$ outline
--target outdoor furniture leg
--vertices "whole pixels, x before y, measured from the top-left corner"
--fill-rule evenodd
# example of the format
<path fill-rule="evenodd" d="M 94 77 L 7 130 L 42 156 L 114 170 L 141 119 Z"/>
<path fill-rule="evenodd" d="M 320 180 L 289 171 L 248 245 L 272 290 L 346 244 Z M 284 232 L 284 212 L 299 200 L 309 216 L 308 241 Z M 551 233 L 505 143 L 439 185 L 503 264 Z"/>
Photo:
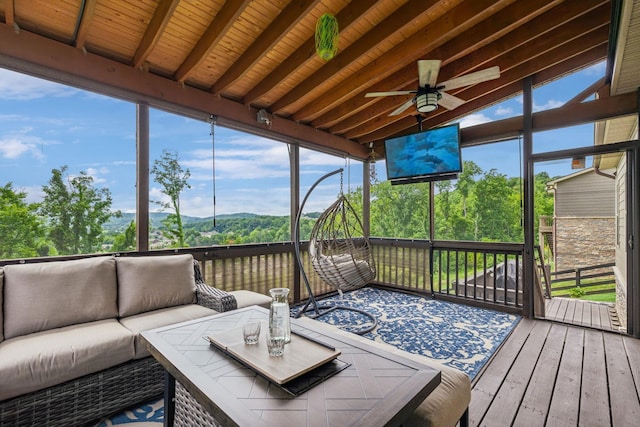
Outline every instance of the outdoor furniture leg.
<path fill-rule="evenodd" d="M 165 371 L 165 378 L 164 401 L 164 427 L 171 427 L 174 425 L 175 405 L 175 378 L 167 371 Z"/>

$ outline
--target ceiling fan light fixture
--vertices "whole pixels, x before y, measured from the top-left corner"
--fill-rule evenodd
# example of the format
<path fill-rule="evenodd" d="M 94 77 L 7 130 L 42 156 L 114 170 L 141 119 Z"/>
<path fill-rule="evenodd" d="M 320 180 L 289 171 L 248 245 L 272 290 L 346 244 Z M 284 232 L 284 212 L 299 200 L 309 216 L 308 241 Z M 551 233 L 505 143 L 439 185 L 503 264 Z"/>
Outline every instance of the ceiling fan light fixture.
<path fill-rule="evenodd" d="M 425 113 L 432 112 L 438 108 L 438 102 L 437 104 L 439 98 L 437 93 L 433 92 L 428 93 L 420 94 L 416 97 L 416 107 L 418 112 Z"/>

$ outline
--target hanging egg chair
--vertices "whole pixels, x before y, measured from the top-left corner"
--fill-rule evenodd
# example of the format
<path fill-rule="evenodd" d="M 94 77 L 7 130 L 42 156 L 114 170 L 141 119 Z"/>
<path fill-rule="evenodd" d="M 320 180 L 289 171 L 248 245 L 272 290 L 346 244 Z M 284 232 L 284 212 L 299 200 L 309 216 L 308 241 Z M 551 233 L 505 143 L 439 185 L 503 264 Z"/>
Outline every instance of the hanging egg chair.
<path fill-rule="evenodd" d="M 319 217 L 312 230 L 309 242 L 309 256 L 314 270 L 323 281 L 338 291 L 341 296 L 343 292 L 353 290 L 364 286 L 373 280 L 376 275 L 375 266 L 368 237 L 366 236 L 360 219 L 341 189 L 339 198 L 326 210 Z M 377 325 L 377 319 L 371 314 L 359 309 L 337 305 L 325 305 L 321 306 L 317 303 L 304 268 L 300 252 L 299 227 L 302 210 L 310 194 L 319 183 L 330 176 L 342 172 L 342 168 L 324 175 L 309 189 L 301 205 L 297 215 L 294 230 L 295 253 L 301 275 L 309 293 L 309 301 L 298 311 L 296 318 L 304 314 L 308 317 L 316 318 L 335 310 L 346 310 L 356 312 L 368 318 L 370 325 L 351 331 L 358 334 L 364 334 L 374 329 Z"/>
<path fill-rule="evenodd" d="M 338 199 L 317 219 L 311 234 L 309 244 L 309 252 L 312 266 L 321 279 L 334 288 L 340 293 L 360 288 L 372 281 L 376 275 L 375 267 L 368 238 L 364 236 L 363 226 L 355 211 L 345 196 L 341 194 Z"/>

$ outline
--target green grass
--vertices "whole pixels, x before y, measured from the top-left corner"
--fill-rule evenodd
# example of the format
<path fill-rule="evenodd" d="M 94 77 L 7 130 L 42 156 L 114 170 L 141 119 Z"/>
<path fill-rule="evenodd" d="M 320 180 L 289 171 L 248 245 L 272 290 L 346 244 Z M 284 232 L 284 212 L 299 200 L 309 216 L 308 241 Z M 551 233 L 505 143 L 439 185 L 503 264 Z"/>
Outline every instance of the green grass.
<path fill-rule="evenodd" d="M 615 302 L 616 296 L 616 292 L 615 283 L 587 287 L 583 286 L 581 288 L 586 292 L 601 290 L 608 290 L 608 293 L 589 295 L 584 295 L 578 299 L 593 301 L 606 302 Z M 553 289 L 555 287 L 569 286 L 576 282 L 572 280 L 568 281 L 553 283 L 552 289 L 552 296 L 557 297 L 570 297 L 570 289 L 555 291 Z M 590 280 L 586 280 L 582 283 L 594 282 L 597 279 L 592 279 Z"/>
<path fill-rule="evenodd" d="M 616 299 L 616 295 L 615 290 L 611 293 L 604 294 L 586 295 L 579 299 L 586 300 L 600 302 L 608 302 L 615 303 Z"/>

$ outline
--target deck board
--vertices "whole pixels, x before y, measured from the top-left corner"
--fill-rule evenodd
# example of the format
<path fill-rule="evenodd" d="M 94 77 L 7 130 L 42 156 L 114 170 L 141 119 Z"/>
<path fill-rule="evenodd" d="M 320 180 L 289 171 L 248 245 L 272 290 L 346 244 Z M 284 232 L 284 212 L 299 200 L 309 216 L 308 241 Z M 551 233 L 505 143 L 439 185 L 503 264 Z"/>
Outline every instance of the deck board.
<path fill-rule="evenodd" d="M 628 426 L 636 424 L 640 418 L 640 403 L 637 397 L 637 390 L 634 384 L 633 378 L 629 373 L 629 364 L 621 336 L 610 334 L 604 334 L 605 352 L 608 376 L 609 376 L 609 390 L 611 402 L 611 414 L 613 426 Z M 634 358 L 638 357 L 637 353 Z"/>
<path fill-rule="evenodd" d="M 570 298 L 558 297 L 545 300 L 545 319 L 570 324 L 588 327 L 610 331 L 617 331 L 618 326 L 618 322 L 612 318 L 613 313 L 610 304 Z"/>
<path fill-rule="evenodd" d="M 610 425 L 609 403 L 607 387 L 607 379 L 604 350 L 604 342 L 601 332 L 590 330 L 585 330 L 584 355 L 580 411 L 579 420 L 582 425 L 603 426 Z"/>
<path fill-rule="evenodd" d="M 548 426 L 615 426 L 636 425 L 640 414 L 640 340 L 617 333 L 541 320 L 523 319 L 495 355 L 486 368 L 474 381 L 469 411 L 470 425 L 475 426 L 541 425 Z M 599 316 L 603 315 L 601 308 L 596 304 L 589 310 L 592 315 L 596 310 Z"/>
<path fill-rule="evenodd" d="M 484 372 L 475 383 L 472 392 L 472 397 L 469 409 L 470 413 L 484 414 L 491 405 L 495 395 L 500 388 L 506 375 L 510 370 L 514 360 L 517 358 L 532 329 L 536 322 L 529 319 L 522 319 L 515 329 L 501 348 L 494 356 Z M 474 426 L 479 424 L 482 419 L 470 417 L 470 425 Z"/>
<path fill-rule="evenodd" d="M 524 425 L 532 427 L 537 426 L 544 426 L 550 403 L 551 395 L 548 391 L 553 389 L 561 357 L 567 331 L 567 327 L 563 325 L 552 325 L 546 338 L 546 342 L 541 352 L 530 380 L 525 393 L 524 398 L 515 419 L 515 425 Z"/>
<path fill-rule="evenodd" d="M 554 389 L 552 393 L 553 398 L 551 402 L 547 419 L 547 426 L 552 427 L 554 426 L 561 427 L 578 424 L 579 404 L 581 385 L 583 353 L 584 330 L 579 328 L 568 328 L 568 332 L 566 336 L 562 355 L 557 377 L 561 381 L 556 381 Z"/>
<path fill-rule="evenodd" d="M 484 423 L 481 425 L 511 425 L 515 417 L 523 399 L 528 382 L 532 375 L 540 350 L 543 346 L 551 324 L 546 322 L 538 322 L 534 326 L 521 351 L 513 363 L 512 368 L 507 375 L 504 382 L 496 394 L 493 401 L 485 416 L 493 422 L 490 423 Z"/>

